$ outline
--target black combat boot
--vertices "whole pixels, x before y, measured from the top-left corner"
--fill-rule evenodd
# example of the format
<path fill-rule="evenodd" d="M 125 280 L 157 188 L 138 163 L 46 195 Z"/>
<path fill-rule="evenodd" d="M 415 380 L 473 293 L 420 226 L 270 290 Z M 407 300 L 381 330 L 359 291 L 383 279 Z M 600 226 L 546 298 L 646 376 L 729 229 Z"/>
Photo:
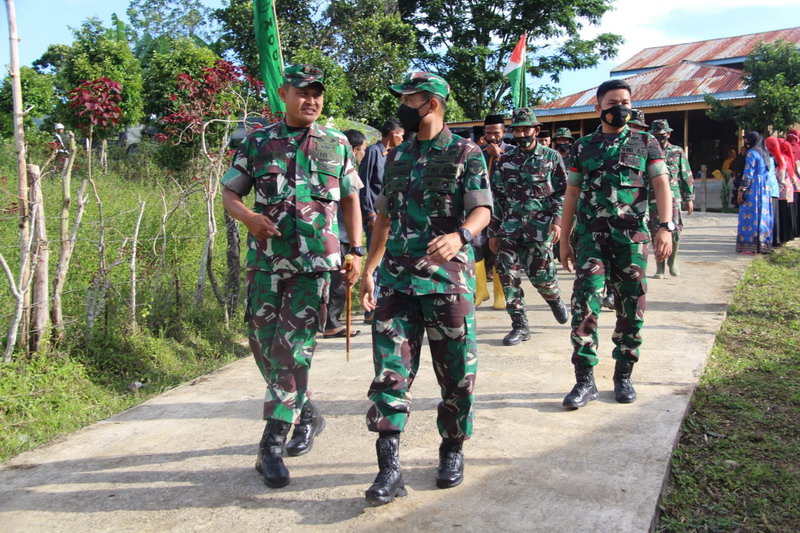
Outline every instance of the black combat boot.
<path fill-rule="evenodd" d="M 452 488 L 462 483 L 463 477 L 464 462 L 463 460 L 462 441 L 443 440 L 439 449 L 439 466 L 437 472 L 436 484 L 438 488 Z"/>
<path fill-rule="evenodd" d="M 602 302 L 602 306 L 610 310 L 615 310 L 615 298 L 613 292 L 607 289 L 606 294 Z"/>
<path fill-rule="evenodd" d="M 287 454 L 290 456 L 301 456 L 311 451 L 315 437 L 323 431 L 326 425 L 325 420 L 310 400 L 307 400 L 301 411 L 299 424 L 295 426 L 295 428 L 291 438 L 286 445 Z"/>
<path fill-rule="evenodd" d="M 564 398 L 562 406 L 572 409 L 583 407 L 589 402 L 598 398 L 598 392 L 594 380 L 592 366 L 575 365 L 576 384 L 568 395 Z"/>
<path fill-rule="evenodd" d="M 552 312 L 558 323 L 564 324 L 568 321 L 569 317 L 569 312 L 566 306 L 560 296 L 557 300 L 547 301 L 547 302 L 551 308 Z"/>
<path fill-rule="evenodd" d="M 373 505 L 382 505 L 390 503 L 397 497 L 402 497 L 407 495 L 400 467 L 399 456 L 399 433 L 378 438 L 376 444 L 379 472 L 372 485 L 365 493 L 367 502 Z"/>
<path fill-rule="evenodd" d="M 523 341 L 529 340 L 531 336 L 528 326 L 526 315 L 512 315 L 512 331 L 503 338 L 503 344 L 507 346 L 516 345 Z"/>
<path fill-rule="evenodd" d="M 631 379 L 633 364 L 632 362 L 616 360 L 615 369 L 613 378 L 615 399 L 618 403 L 632 403 L 636 400 L 637 394 L 632 384 Z"/>
<path fill-rule="evenodd" d="M 288 485 L 290 481 L 290 474 L 283 462 L 282 454 L 285 441 L 292 424 L 286 422 L 269 419 L 261 440 L 255 469 L 263 475 L 265 484 L 272 488 L 279 488 Z"/>

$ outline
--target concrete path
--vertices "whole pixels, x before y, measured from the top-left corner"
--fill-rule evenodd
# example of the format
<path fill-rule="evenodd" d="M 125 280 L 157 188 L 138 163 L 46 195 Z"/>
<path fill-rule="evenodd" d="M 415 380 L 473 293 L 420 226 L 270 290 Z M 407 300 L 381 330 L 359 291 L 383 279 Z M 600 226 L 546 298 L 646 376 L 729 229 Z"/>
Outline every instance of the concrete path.
<path fill-rule="evenodd" d="M 509 328 L 507 314 L 483 306 L 478 310 L 479 366 L 476 401 L 477 415 L 475 436 L 465 445 L 466 471 L 464 484 L 451 490 L 437 490 L 434 483 L 439 438 L 434 427 L 438 392 L 427 352 L 416 382 L 410 426 L 402 438 L 401 457 L 409 495 L 388 506 L 368 508 L 363 494 L 377 473 L 373 435 L 365 430 L 366 391 L 372 376 L 370 337 L 364 334 L 354 339 L 350 363 L 345 362 L 344 340 L 320 340 L 311 381 L 328 426 L 308 456 L 287 459 L 293 482 L 282 490 L 267 489 L 253 468 L 256 446 L 264 426 L 260 418 L 263 384 L 252 359 L 242 360 L 44 447 L 18 456 L 0 467 L 0 531 L 248 531 L 455 531 L 638 532 L 650 529 L 678 431 L 692 393 L 726 311 L 731 292 L 748 260 L 734 253 L 736 215 L 696 214 L 687 218 L 680 258 L 682 277 L 651 281 L 642 360 L 633 373 L 639 400 L 626 406 L 613 402 L 611 348 L 612 312 L 601 315 L 601 362 L 596 372 L 601 398 L 578 411 L 563 411 L 560 401 L 573 384 L 568 325 L 557 325 L 545 304 L 525 281 L 533 339 L 516 347 L 504 347 L 500 341 Z M 560 285 L 567 297 L 571 290 L 571 277 L 562 271 Z"/>

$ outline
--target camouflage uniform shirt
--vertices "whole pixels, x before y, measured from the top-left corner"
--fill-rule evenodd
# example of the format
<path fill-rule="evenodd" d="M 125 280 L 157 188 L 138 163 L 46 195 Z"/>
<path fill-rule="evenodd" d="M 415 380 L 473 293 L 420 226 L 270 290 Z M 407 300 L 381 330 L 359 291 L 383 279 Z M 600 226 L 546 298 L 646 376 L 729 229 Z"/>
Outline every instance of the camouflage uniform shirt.
<path fill-rule="evenodd" d="M 550 224 L 560 225 L 563 202 L 566 185 L 566 173 L 562 157 L 554 150 L 538 144 L 528 152 L 513 146 L 499 158 L 491 179 L 492 192 L 494 200 L 494 209 L 489 228 L 490 236 L 507 238 L 525 242 L 536 241 L 543 242 L 547 240 Z"/>
<path fill-rule="evenodd" d="M 483 205 L 491 209 L 492 203 L 485 162 L 480 149 L 471 141 L 454 134 L 446 127 L 431 141 L 421 143 L 416 139 L 402 144 L 390 152 L 387 160 L 382 192 L 376 200 L 376 211 L 390 219 L 389 237 L 379 271 L 379 285 L 411 295 L 442 294 L 467 294 L 474 289 L 474 258 L 471 245 L 466 245 L 448 262 L 441 264 L 432 263 L 427 253 L 428 243 L 437 236 L 455 232 L 472 209 Z"/>
<path fill-rule="evenodd" d="M 688 161 L 682 148 L 678 146 L 668 143 L 663 153 L 669 174 L 670 182 L 670 186 L 673 194 L 674 202 L 685 201 L 694 201 L 695 197 L 694 190 L 694 181 Z"/>
<path fill-rule="evenodd" d="M 620 134 L 609 141 L 599 128 L 592 134 L 578 139 L 572 148 L 568 160 L 570 169 L 567 184 L 582 188 L 577 206 L 575 231 L 578 236 L 588 233 L 609 233 L 614 240 L 621 243 L 639 243 L 650 242 L 647 226 L 649 180 L 659 175 L 668 173 L 659 143 L 651 134 L 644 132 L 634 132 L 626 125 Z"/>
<path fill-rule="evenodd" d="M 255 187 L 255 212 L 266 216 L 276 223 L 281 235 L 260 241 L 248 233 L 247 269 L 273 273 L 291 273 L 329 271 L 341 268 L 337 208 L 341 198 L 358 192 L 362 185 L 355 168 L 349 144 L 342 132 L 313 124 L 307 130 L 293 131 L 282 121 L 268 127 L 251 132 L 239 146 L 231 167 L 220 181 L 224 186 L 244 197 Z"/>

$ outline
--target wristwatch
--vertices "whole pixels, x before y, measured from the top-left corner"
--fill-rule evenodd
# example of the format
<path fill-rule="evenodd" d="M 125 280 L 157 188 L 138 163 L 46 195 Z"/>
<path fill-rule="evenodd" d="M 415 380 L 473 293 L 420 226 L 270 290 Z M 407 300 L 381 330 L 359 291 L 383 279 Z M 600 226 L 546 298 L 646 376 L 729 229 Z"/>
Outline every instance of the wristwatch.
<path fill-rule="evenodd" d="M 461 227 L 463 228 L 458 228 L 457 232 L 458 232 L 461 238 L 462 242 L 462 244 L 467 244 L 471 242 L 473 238 L 473 237 L 470 231 L 466 228 Z"/>
<path fill-rule="evenodd" d="M 670 221 L 668 222 L 663 222 L 659 224 L 658 228 L 663 228 L 670 232 L 674 232 L 677 228 L 674 222 Z"/>
<path fill-rule="evenodd" d="M 362 257 L 367 254 L 367 248 L 363 246 L 355 246 L 357 247 L 352 247 L 349 249 L 349 253 L 357 256 Z"/>

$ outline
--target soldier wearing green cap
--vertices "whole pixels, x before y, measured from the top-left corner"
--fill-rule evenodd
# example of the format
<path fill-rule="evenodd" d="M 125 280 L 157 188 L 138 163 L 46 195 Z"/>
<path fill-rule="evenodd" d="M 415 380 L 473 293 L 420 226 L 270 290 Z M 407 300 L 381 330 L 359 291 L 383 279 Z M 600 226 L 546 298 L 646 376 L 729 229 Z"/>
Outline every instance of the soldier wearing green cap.
<path fill-rule="evenodd" d="M 645 120 L 645 114 L 641 110 L 635 109 L 631 109 L 630 121 L 628 121 L 628 125 L 632 130 L 637 131 L 646 131 L 648 125 Z"/>
<path fill-rule="evenodd" d="M 563 211 L 564 234 L 561 245 L 561 264 L 569 271 L 576 270 L 572 299 L 572 355 L 576 384 L 563 400 L 563 407 L 576 410 L 599 397 L 592 370 L 598 362 L 598 321 L 602 303 L 602 292 L 608 272 L 615 296 L 616 324 L 612 337 L 615 368 L 613 379 L 615 400 L 620 403 L 632 403 L 637 395 L 631 380 L 634 364 L 639 361 L 647 288 L 645 273 L 651 237 L 647 229 L 648 193 L 651 188 L 656 196 L 661 223 L 653 241 L 657 260 L 661 261 L 670 255 L 672 246 L 672 202 L 666 165 L 658 142 L 648 132 L 634 132 L 627 126 L 631 112 L 631 88 L 624 80 L 613 79 L 598 86 L 596 110 L 600 113 L 601 125 L 595 132 L 577 140 L 569 155 L 569 173 Z M 575 231 L 574 250 L 569 238 L 574 224 Z"/>
<path fill-rule="evenodd" d="M 567 127 L 562 127 L 557 129 L 553 138 L 554 148 L 564 159 L 566 157 L 574 141 L 571 131 Z"/>
<path fill-rule="evenodd" d="M 680 271 L 676 261 L 679 248 L 679 241 L 682 230 L 681 200 L 688 216 L 693 213 L 694 205 L 694 181 L 687 157 L 681 147 L 668 143 L 672 130 L 666 118 L 653 121 L 650 133 L 657 139 L 663 150 L 668 171 L 673 198 L 672 221 L 676 224 L 676 229 L 673 233 L 673 243 L 672 252 L 666 262 L 671 276 L 678 276 Z M 658 231 L 659 223 L 658 211 L 655 199 L 651 199 L 649 208 L 650 216 L 649 229 L 652 236 Z M 665 261 L 656 262 L 656 271 L 654 278 L 662 280 L 665 276 Z"/>
<path fill-rule="evenodd" d="M 379 433 L 376 443 L 379 471 L 372 486 L 366 492 L 367 501 L 378 506 L 406 494 L 399 461 L 399 436 L 406 426 L 411 406 L 411 386 L 418 369 L 423 338 L 426 331 L 442 400 L 438 407 L 437 427 L 442 438 L 436 480 L 438 488 L 454 487 L 463 481 L 463 441 L 471 437 L 473 425 L 473 394 L 477 365 L 474 306 L 475 278 L 472 236 L 480 232 L 489 222 L 492 203 L 485 161 L 479 146 L 452 133 L 443 122 L 450 89 L 445 79 L 430 72 L 413 72 L 402 83 L 390 86 L 390 91 L 402 101 L 397 114 L 406 132 L 416 132 L 416 137 L 392 150 L 387 158 L 383 188 L 375 204 L 377 214 L 368 259 L 363 272 L 360 296 L 366 310 L 376 309 L 372 325 L 375 377 L 367 393 L 373 404 L 367 414 L 368 430 Z M 374 298 L 372 272 L 379 267 L 379 297 Z"/>
<path fill-rule="evenodd" d="M 518 144 L 500 157 L 491 178 L 494 207 L 489 229 L 490 247 L 497 255 L 497 267 L 506 300 L 506 309 L 511 317 L 512 331 L 502 339 L 505 345 L 515 345 L 530 338 L 521 283 L 523 274 L 527 274 L 533 285 L 550 307 L 557 321 L 562 324 L 568 320 L 568 311 L 560 296 L 553 253 L 553 243 L 560 239 L 561 213 L 566 182 L 566 175 L 563 158 L 554 150 L 534 141 L 541 126 L 531 108 L 514 109 L 511 127 Z"/>
<path fill-rule="evenodd" d="M 347 138 L 340 132 L 317 124 L 323 105 L 324 77 L 320 69 L 310 65 L 293 65 L 285 69 L 285 82 L 278 92 L 286 107 L 284 120 L 249 134 L 239 146 L 231 167 L 223 178 L 223 204 L 231 216 L 244 223 L 248 230 L 246 305 L 245 315 L 250 343 L 257 365 L 268 386 L 262 414 L 267 423 L 259 447 L 256 469 L 262 474 L 266 485 L 275 488 L 287 485 L 291 479 L 282 458 L 284 445 L 289 456 L 303 455 L 311 450 L 315 436 L 324 429 L 325 422 L 309 399 L 308 381 L 311 361 L 316 344 L 315 335 L 325 325 L 331 272 L 342 268 L 337 228 L 344 223 L 350 242 L 361 243 L 362 235 L 358 191 L 361 186 Z M 355 257 L 353 270 L 347 273 L 345 283 L 352 286 L 358 278 L 361 257 Z M 246 207 L 241 199 L 252 191 L 256 194 L 253 210 Z M 340 202 L 344 220 L 336 218 Z M 293 424 L 295 429 L 291 439 L 285 442 Z"/>

